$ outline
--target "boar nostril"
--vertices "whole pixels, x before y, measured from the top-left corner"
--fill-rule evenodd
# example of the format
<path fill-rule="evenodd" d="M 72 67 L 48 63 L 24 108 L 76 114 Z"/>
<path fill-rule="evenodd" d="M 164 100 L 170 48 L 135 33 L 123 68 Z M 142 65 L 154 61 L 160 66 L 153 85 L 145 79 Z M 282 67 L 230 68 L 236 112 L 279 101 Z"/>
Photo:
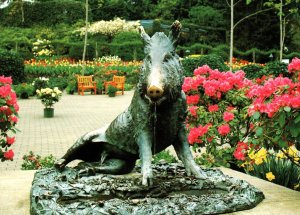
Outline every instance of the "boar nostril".
<path fill-rule="evenodd" d="M 161 87 L 155 86 L 151 86 L 149 87 L 148 87 L 147 91 L 147 95 L 152 99 L 156 99 L 162 97 L 163 93 L 163 89 Z"/>

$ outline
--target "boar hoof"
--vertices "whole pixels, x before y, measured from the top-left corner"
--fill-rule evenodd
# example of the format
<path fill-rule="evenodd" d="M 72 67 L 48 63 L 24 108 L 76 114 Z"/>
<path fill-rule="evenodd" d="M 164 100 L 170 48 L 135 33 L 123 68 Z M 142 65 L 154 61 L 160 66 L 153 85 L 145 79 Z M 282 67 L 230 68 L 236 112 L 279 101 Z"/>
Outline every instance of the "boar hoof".
<path fill-rule="evenodd" d="M 145 173 L 144 175 L 143 173 L 142 185 L 147 186 L 152 186 L 153 184 L 153 177 L 152 173 Z"/>
<path fill-rule="evenodd" d="M 57 161 L 56 162 L 54 165 L 55 168 L 59 170 L 65 169 L 64 168 L 66 164 L 66 160 L 64 159 L 60 159 Z"/>

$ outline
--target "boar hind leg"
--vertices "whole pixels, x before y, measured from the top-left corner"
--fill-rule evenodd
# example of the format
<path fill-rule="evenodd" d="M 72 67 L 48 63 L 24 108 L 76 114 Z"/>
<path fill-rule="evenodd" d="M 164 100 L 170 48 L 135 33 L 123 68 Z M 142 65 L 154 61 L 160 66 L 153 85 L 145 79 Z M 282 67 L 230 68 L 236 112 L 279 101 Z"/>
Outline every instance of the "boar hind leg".
<path fill-rule="evenodd" d="M 184 128 L 182 128 L 179 132 L 177 141 L 173 144 L 173 145 L 178 157 L 183 163 L 185 167 L 187 174 L 189 175 L 193 174 L 194 175 L 198 178 L 202 179 L 206 179 L 207 178 L 206 174 L 195 162 L 193 158 L 190 150 L 189 145 L 187 141 L 186 133 Z"/>
<path fill-rule="evenodd" d="M 94 175 L 98 173 L 103 174 L 115 174 L 113 175 L 130 173 L 134 167 L 135 165 L 135 160 L 126 160 L 113 158 L 109 158 L 111 159 L 108 159 L 103 162 L 102 161 L 98 162 L 83 162 L 81 163 L 76 167 L 80 169 L 79 174 L 79 175 L 84 176 Z"/>

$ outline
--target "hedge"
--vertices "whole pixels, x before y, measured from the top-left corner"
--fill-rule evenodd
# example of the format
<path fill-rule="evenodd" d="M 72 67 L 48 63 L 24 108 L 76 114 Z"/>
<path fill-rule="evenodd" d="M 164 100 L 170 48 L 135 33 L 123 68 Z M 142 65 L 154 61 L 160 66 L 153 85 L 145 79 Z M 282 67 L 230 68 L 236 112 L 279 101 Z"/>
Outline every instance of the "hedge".
<path fill-rule="evenodd" d="M 47 1 L 41 2 L 37 1 L 33 2 L 35 3 L 23 2 L 24 18 L 24 23 L 22 23 L 22 19 L 21 15 L 20 8 L 17 1 L 15 1 L 8 7 L 2 10 L 0 17 L 0 23 L 5 26 L 18 26 L 27 27 L 39 24 L 48 26 L 55 25 L 59 23 L 74 24 L 79 20 L 85 18 L 85 8 L 84 3 L 80 1 L 58 0 L 54 0 L 52 1 Z"/>
<path fill-rule="evenodd" d="M 24 61 L 23 59 L 18 53 L 10 51 L 0 49 L 0 75 L 2 75 L 7 76 L 5 77 L 11 76 L 13 80 L 13 84 L 17 84 L 21 83 L 25 81 L 24 66 Z"/>

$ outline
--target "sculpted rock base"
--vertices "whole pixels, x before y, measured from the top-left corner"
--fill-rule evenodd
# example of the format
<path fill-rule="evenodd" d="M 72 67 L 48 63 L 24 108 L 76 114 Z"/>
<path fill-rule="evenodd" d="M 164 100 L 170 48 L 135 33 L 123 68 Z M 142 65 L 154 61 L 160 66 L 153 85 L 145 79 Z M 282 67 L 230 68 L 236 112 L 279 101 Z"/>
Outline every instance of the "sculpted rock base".
<path fill-rule="evenodd" d="M 264 199 L 263 193 L 245 181 L 235 179 L 225 175 L 220 170 L 210 169 L 204 170 L 208 177 L 206 180 L 197 179 L 186 175 L 184 168 L 181 164 L 161 164 L 153 165 L 154 177 L 154 182 L 152 187 L 142 186 L 138 166 L 134 172 L 126 175 L 112 175 L 100 174 L 92 176 L 79 176 L 79 169 L 66 168 L 62 173 L 53 168 L 49 169 L 43 169 L 36 172 L 32 186 L 30 199 L 31 203 L 31 214 L 137 214 L 214 214 L 225 213 L 253 208 Z"/>

